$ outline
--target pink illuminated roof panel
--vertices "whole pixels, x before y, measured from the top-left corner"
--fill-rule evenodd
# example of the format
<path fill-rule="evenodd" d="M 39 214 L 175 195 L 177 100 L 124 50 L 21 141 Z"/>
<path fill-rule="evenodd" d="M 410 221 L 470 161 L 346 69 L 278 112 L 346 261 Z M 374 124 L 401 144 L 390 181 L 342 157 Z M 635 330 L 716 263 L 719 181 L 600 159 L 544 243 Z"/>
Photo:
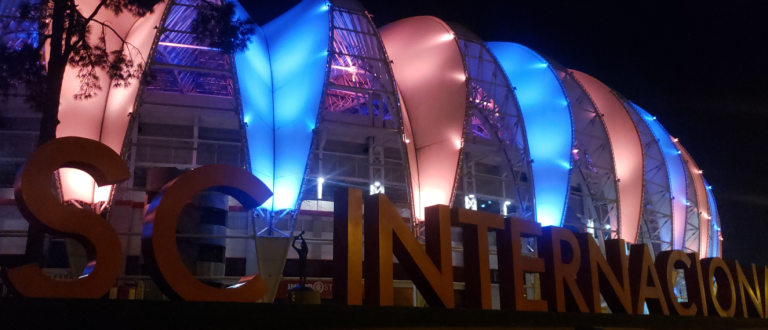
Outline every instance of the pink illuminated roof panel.
<path fill-rule="evenodd" d="M 703 172 L 696 164 L 690 155 L 686 150 L 679 142 L 675 141 L 676 145 L 681 152 L 682 157 L 689 169 L 694 183 L 696 195 L 696 200 L 699 212 L 699 247 L 693 246 L 689 243 L 686 244 L 685 248 L 696 251 L 697 249 L 701 257 L 703 258 L 708 256 L 709 229 L 711 216 L 710 213 L 710 208 L 707 191 L 707 187 L 704 181 Z"/>
<path fill-rule="evenodd" d="M 620 100 L 612 93 L 611 89 L 596 79 L 579 71 L 569 70 L 584 89 L 593 101 L 598 111 L 603 118 L 612 148 L 619 190 L 619 231 L 620 237 L 631 243 L 635 243 L 638 235 L 642 211 L 643 189 L 644 159 L 641 141 L 636 127 L 632 119 Z"/>
<path fill-rule="evenodd" d="M 80 85 L 76 68 L 66 67 L 60 101 L 59 116 L 60 123 L 57 129 L 57 137 L 76 136 L 97 140 L 107 145 L 120 154 L 137 92 L 140 84 L 134 80 L 130 86 L 123 88 L 112 88 L 108 75 L 103 70 L 99 70 L 101 90 L 93 97 L 85 100 L 76 100 L 73 96 L 78 92 Z M 166 3 L 157 4 L 153 12 L 139 19 L 126 11 L 117 17 L 108 10 L 103 9 L 95 16 L 98 21 L 108 21 L 114 30 L 107 30 L 106 35 L 107 51 L 120 50 L 121 42 L 115 32 L 134 46 L 131 50 L 132 57 L 138 62 L 147 60 L 153 40 L 162 16 Z M 83 172 L 75 169 L 61 169 L 60 173 L 62 192 L 65 201 L 76 200 L 89 203 L 104 202 L 109 200 L 111 186 L 97 188 L 92 178 Z M 81 0 L 76 2 L 80 7 L 81 12 L 88 16 L 99 2 L 94 0 Z M 94 23 L 90 25 L 94 36 L 100 34 L 102 27 Z"/>
<path fill-rule="evenodd" d="M 466 78 L 462 56 L 452 31 L 445 23 L 433 17 L 422 16 L 404 19 L 387 25 L 380 29 L 381 36 L 392 64 L 396 82 L 403 100 L 402 104 L 410 166 L 412 174 L 412 190 L 414 194 L 414 209 L 417 217 L 422 218 L 424 207 L 437 204 L 450 204 L 456 179 L 464 135 L 466 92 Z"/>

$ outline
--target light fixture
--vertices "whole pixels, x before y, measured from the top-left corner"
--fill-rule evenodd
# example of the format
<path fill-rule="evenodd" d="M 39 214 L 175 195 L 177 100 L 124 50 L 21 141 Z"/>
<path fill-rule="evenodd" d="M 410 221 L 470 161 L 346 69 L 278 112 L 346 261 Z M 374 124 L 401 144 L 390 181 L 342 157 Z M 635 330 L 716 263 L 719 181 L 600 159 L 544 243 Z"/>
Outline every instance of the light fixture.
<path fill-rule="evenodd" d="M 375 181 L 374 183 L 370 185 L 370 195 L 379 194 L 384 194 L 385 192 L 385 188 L 379 181 Z"/>
<path fill-rule="evenodd" d="M 337 69 L 347 71 L 352 73 L 356 73 L 358 70 L 359 69 L 355 66 L 351 66 L 349 67 L 333 65 L 331 67 L 335 69 Z"/>
<path fill-rule="evenodd" d="M 443 41 L 447 41 L 452 40 L 456 37 L 455 36 L 453 32 L 446 34 L 441 37 L 442 42 Z"/>
<path fill-rule="evenodd" d="M 475 196 L 476 195 L 471 194 L 467 196 L 465 196 L 465 207 L 466 209 L 477 210 L 477 200 Z"/>
<path fill-rule="evenodd" d="M 320 177 L 318 178 L 317 179 L 317 195 L 318 200 L 321 200 L 323 195 L 323 188 L 324 178 Z"/>

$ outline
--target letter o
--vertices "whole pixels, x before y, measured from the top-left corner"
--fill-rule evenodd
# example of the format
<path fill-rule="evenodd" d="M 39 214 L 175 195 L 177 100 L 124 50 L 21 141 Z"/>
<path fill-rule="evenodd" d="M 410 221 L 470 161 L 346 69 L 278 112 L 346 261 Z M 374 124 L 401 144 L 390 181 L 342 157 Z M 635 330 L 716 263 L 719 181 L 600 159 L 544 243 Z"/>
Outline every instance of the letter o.
<path fill-rule="evenodd" d="M 710 315 L 714 315 L 722 317 L 733 317 L 736 309 L 736 293 L 732 275 L 724 260 L 720 258 L 706 258 L 701 261 L 703 272 L 707 275 L 705 292 Z M 718 286 L 717 291 L 719 296 L 714 289 L 715 280 Z M 728 310 L 721 307 L 728 303 Z M 710 313 L 714 310 L 716 314 Z"/>

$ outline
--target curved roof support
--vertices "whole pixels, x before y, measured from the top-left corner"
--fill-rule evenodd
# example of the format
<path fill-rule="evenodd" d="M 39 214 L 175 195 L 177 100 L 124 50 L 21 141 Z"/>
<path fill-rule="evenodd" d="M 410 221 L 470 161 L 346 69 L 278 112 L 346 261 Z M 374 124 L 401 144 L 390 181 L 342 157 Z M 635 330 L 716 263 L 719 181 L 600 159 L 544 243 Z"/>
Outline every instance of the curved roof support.
<path fill-rule="evenodd" d="M 521 45 L 504 42 L 490 42 L 486 45 L 493 52 L 510 81 L 515 88 L 515 93 L 525 121 L 525 127 L 532 165 L 537 221 L 545 225 L 562 226 L 569 192 L 573 138 L 573 129 L 570 105 L 562 85 L 547 61 L 531 50 Z"/>
<path fill-rule="evenodd" d="M 537 221 L 531 160 L 523 117 L 512 86 L 497 59 L 479 37 L 464 27 L 454 23 L 446 23 L 455 34 L 467 74 L 467 120 L 459 181 L 461 189 L 454 194 L 454 203 L 462 203 L 470 208 L 479 207 L 489 212 L 515 216 L 526 220 Z"/>
<path fill-rule="evenodd" d="M 560 79 L 570 103 L 574 129 L 574 143 L 572 152 L 573 162 L 570 184 L 570 190 L 563 227 L 574 227 L 581 231 L 593 233 L 600 243 L 605 239 L 613 239 L 618 238 L 619 221 L 618 216 L 618 186 L 616 181 L 614 160 L 609 138 L 603 120 L 590 97 L 576 79 L 565 68 L 550 60 L 549 63 L 554 69 Z"/>
<path fill-rule="evenodd" d="M 702 233 L 701 236 L 705 243 L 700 245 L 706 249 L 700 250 L 700 255 L 703 257 L 722 257 L 722 245 L 721 243 L 722 237 L 720 233 L 721 227 L 720 228 L 719 214 L 717 208 L 715 199 L 711 187 L 705 179 L 703 179 L 707 191 L 708 201 L 710 208 L 710 226 L 706 227 L 707 233 Z"/>
<path fill-rule="evenodd" d="M 97 69 L 100 78 L 102 90 L 92 98 L 85 100 L 77 100 L 72 96 L 77 94 L 80 87 L 80 81 L 77 77 L 78 69 L 67 67 L 64 76 L 59 113 L 60 124 L 57 128 L 57 137 L 74 136 L 83 137 L 102 142 L 117 152 L 121 152 L 134 102 L 140 83 L 135 81 L 129 87 L 113 88 L 105 71 Z M 135 47 L 125 47 L 124 51 L 137 61 L 146 61 L 154 54 L 150 54 L 154 37 L 166 6 L 165 1 L 157 5 L 152 13 L 138 19 L 130 13 L 124 13 L 118 16 L 107 10 L 102 10 L 95 16 L 98 21 L 109 21 L 112 28 L 123 38 Z M 75 200 L 90 203 L 109 202 L 112 186 L 97 187 L 91 177 L 84 172 L 74 169 L 60 169 L 60 175 L 63 197 L 65 201 Z M 119 50 L 121 44 L 118 37 L 111 29 L 106 34 L 107 51 Z M 86 14 L 92 12 L 100 1 L 82 0 L 77 2 L 81 11 Z M 90 27 L 95 31 L 101 31 L 102 27 L 95 23 Z"/>
<path fill-rule="evenodd" d="M 665 156 L 656 137 L 646 121 L 637 110 L 634 105 L 616 92 L 611 91 L 620 101 L 629 114 L 635 124 L 642 144 L 643 154 L 643 208 L 639 234 L 637 242 L 654 246 L 652 251 L 658 252 L 673 249 L 674 227 L 670 182 L 670 178 L 665 161 Z"/>
<path fill-rule="evenodd" d="M 632 104 L 644 121 L 652 131 L 656 142 L 661 151 L 666 169 L 668 183 L 672 206 L 672 240 L 674 249 L 680 250 L 684 247 L 687 218 L 687 198 L 686 175 L 682 158 L 671 137 L 660 123 L 651 115 L 643 109 L 636 105 Z"/>
<path fill-rule="evenodd" d="M 702 174 L 703 172 L 697 165 L 685 148 L 679 142 L 675 141 L 676 146 L 680 151 L 683 159 L 690 171 L 695 189 L 695 197 L 697 201 L 699 221 L 697 226 L 689 224 L 687 231 L 692 231 L 691 235 L 695 235 L 698 229 L 698 245 L 696 240 L 687 240 L 684 247 L 691 251 L 699 251 L 700 255 L 704 256 L 708 255 L 708 247 L 710 222 L 712 218 L 711 213 L 711 208 L 708 189 Z M 690 236 L 687 232 L 686 237 Z"/>
<path fill-rule="evenodd" d="M 466 76 L 462 57 L 451 29 L 434 17 L 421 16 L 404 19 L 387 25 L 380 29 L 380 33 L 390 59 L 402 101 L 402 109 L 409 157 L 414 205 L 414 212 L 417 218 L 423 219 L 423 208 L 435 204 L 450 204 L 455 186 L 464 137 L 467 90 Z"/>
<path fill-rule="evenodd" d="M 573 70 L 569 70 L 589 95 L 603 119 L 607 130 L 613 152 L 619 191 L 619 228 L 620 237 L 631 243 L 636 242 L 642 215 L 644 160 L 643 149 L 637 129 L 629 114 L 619 100 L 608 87 L 589 75 Z"/>

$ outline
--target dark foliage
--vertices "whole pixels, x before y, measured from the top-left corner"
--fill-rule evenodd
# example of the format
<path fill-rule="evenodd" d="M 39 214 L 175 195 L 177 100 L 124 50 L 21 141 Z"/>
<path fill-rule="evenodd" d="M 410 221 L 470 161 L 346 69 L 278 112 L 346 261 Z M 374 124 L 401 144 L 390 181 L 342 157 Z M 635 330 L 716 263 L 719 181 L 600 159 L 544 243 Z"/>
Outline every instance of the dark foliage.
<path fill-rule="evenodd" d="M 34 100 L 42 97 L 45 91 L 41 80 L 45 75 L 45 68 L 40 58 L 40 51 L 31 45 L 25 44 L 20 49 L 10 50 L 6 45 L 0 45 L 0 98 L 5 101 L 11 92 L 15 91 L 20 85 L 34 86 L 38 86 L 38 88 L 29 89 L 25 100 L 34 106 Z"/>
<path fill-rule="evenodd" d="M 87 99 L 96 96 L 101 87 L 97 71 L 102 70 L 107 72 L 113 86 L 118 87 L 127 86 L 142 74 L 144 59 L 136 47 L 124 40 L 121 49 L 109 52 L 106 47 L 106 37 L 109 32 L 114 36 L 120 37 L 107 22 L 101 22 L 94 17 L 102 10 L 108 10 L 116 15 L 127 12 L 139 18 L 151 12 L 155 5 L 164 0 L 102 0 L 91 13 L 81 13 L 74 0 L 45 0 L 38 2 L 24 3 L 17 9 L 21 21 L 37 21 L 40 28 L 37 45 L 26 44 L 17 48 L 0 47 L 0 93 L 6 98 L 11 91 L 23 86 L 27 95 L 27 101 L 35 108 L 41 110 L 45 108 L 46 98 L 59 97 L 50 95 L 48 88 L 47 79 L 59 79 L 55 77 L 49 77 L 42 61 L 42 50 L 46 41 L 61 41 L 62 45 L 59 53 L 51 53 L 50 56 L 62 59 L 59 63 L 78 69 L 78 74 L 81 84 L 75 99 Z M 53 35 L 52 29 L 59 27 L 60 35 Z M 57 64 L 52 57 L 47 65 Z M 51 30 L 42 29 L 50 25 Z M 55 16 L 56 12 L 63 13 Z"/>
<path fill-rule="evenodd" d="M 41 124 L 39 145 L 53 138 L 58 124 L 58 109 L 65 69 L 69 67 L 77 70 L 77 76 L 80 80 L 79 90 L 73 97 L 80 100 L 94 98 L 102 89 L 101 72 L 106 72 L 111 87 L 126 87 L 142 78 L 148 58 L 136 47 L 122 38 L 107 21 L 97 20 L 97 14 L 105 10 L 115 15 L 126 14 L 141 17 L 152 12 L 156 5 L 167 0 L 100 0 L 91 12 L 82 12 L 74 0 L 30 0 L 18 7 L 17 15 L 20 21 L 37 22 L 38 29 L 34 44 L 15 45 L 14 47 L 0 46 L 0 102 L 7 99 L 11 93 L 24 92 L 31 107 L 43 114 Z M 255 24 L 250 20 L 235 20 L 235 7 L 233 3 L 204 0 L 198 7 L 198 14 L 192 25 L 197 39 L 206 41 L 211 46 L 229 53 L 246 50 L 249 37 L 255 32 Z M 107 39 L 119 38 L 122 44 L 115 50 L 107 50 Z M 50 46 L 46 51 L 48 61 L 44 63 L 43 50 L 46 44 Z"/>
<path fill-rule="evenodd" d="M 236 11 L 234 3 L 229 2 L 219 3 L 206 0 L 202 0 L 202 4 L 197 7 L 198 11 L 195 19 L 192 23 L 191 30 L 195 35 L 198 41 L 208 42 L 209 46 L 220 49 L 226 53 L 241 52 L 247 49 L 247 44 L 250 38 L 255 32 L 256 25 L 252 19 L 242 20 L 235 18 Z"/>

